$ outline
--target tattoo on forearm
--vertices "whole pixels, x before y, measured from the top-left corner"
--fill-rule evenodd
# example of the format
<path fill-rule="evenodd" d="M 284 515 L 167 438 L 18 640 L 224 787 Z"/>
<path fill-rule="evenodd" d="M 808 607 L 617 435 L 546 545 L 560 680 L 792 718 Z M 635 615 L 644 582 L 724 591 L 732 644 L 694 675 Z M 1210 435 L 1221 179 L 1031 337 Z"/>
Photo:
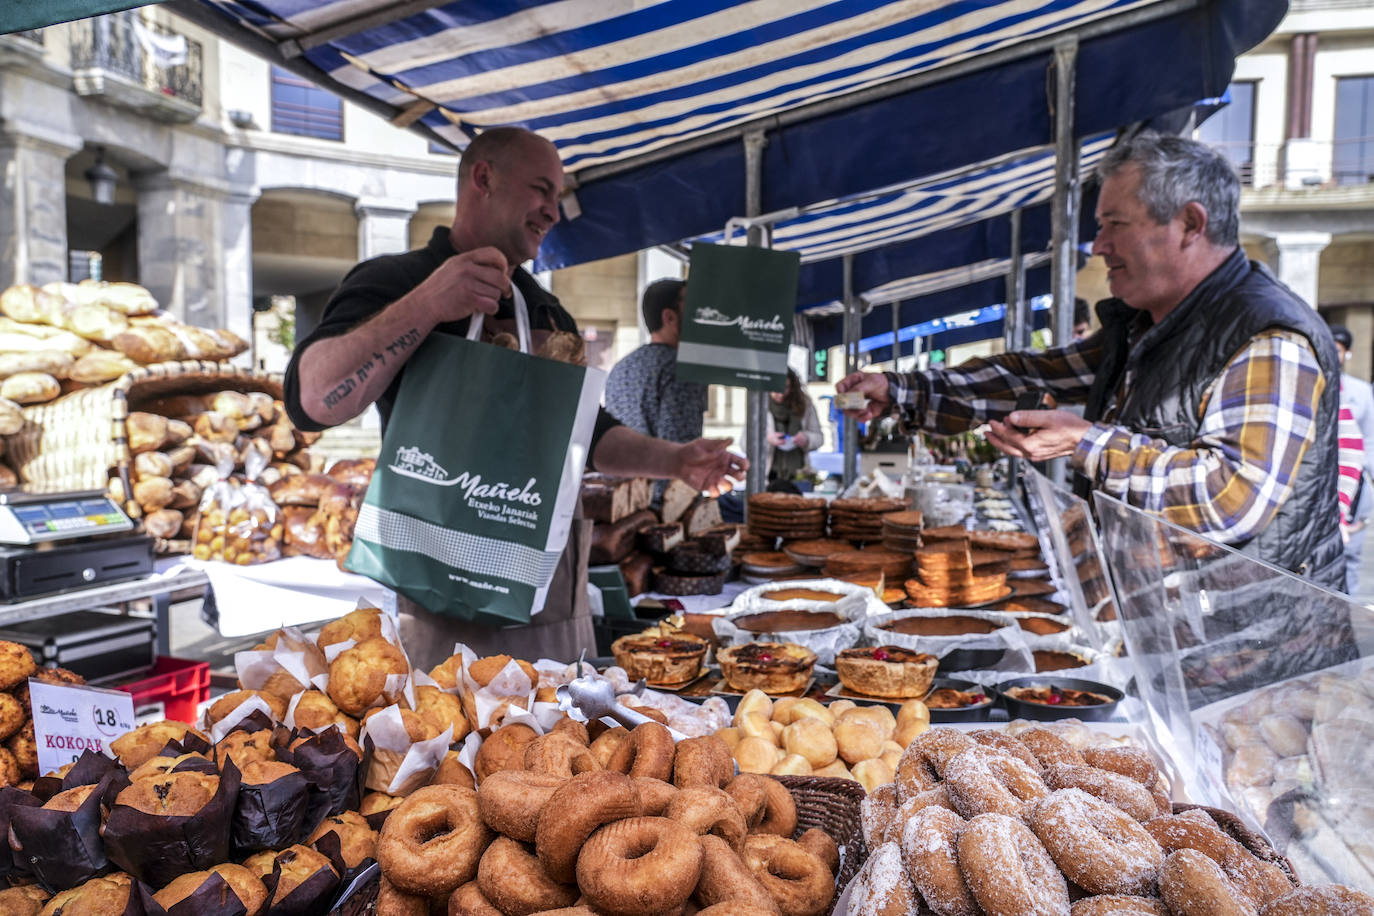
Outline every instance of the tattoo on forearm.
<path fill-rule="evenodd" d="M 412 328 L 397 338 L 391 343 L 386 345 L 386 349 L 390 354 L 394 356 L 407 350 L 415 346 L 422 339 L 418 329 Z"/>
<path fill-rule="evenodd" d="M 332 408 L 337 405 L 354 390 L 355 385 L 352 378 L 346 378 L 324 397 L 324 405 L 328 408 Z"/>

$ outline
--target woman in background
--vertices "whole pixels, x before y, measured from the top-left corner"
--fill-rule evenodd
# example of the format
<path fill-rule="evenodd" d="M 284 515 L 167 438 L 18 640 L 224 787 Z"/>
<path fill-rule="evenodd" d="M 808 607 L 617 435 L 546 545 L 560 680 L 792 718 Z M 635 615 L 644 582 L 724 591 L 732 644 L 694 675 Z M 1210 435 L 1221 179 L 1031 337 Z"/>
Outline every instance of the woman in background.
<path fill-rule="evenodd" d="M 797 373 L 789 368 L 784 392 L 770 392 L 766 441 L 771 447 L 768 452 L 766 470 L 770 491 L 775 488 L 796 491 L 792 482 L 796 475 L 808 465 L 807 453 L 822 446 L 823 438 L 817 412 Z"/>

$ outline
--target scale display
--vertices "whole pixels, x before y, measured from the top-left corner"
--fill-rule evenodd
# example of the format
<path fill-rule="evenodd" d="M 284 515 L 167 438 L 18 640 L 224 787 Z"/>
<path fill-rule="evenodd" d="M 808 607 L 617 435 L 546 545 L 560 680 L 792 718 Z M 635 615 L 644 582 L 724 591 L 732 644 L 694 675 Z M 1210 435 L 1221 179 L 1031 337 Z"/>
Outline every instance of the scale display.
<path fill-rule="evenodd" d="M 97 494 L 83 495 L 66 498 L 52 497 L 32 501 L 6 500 L 0 507 L 0 544 L 29 544 L 131 530 L 134 522 L 107 497 Z"/>

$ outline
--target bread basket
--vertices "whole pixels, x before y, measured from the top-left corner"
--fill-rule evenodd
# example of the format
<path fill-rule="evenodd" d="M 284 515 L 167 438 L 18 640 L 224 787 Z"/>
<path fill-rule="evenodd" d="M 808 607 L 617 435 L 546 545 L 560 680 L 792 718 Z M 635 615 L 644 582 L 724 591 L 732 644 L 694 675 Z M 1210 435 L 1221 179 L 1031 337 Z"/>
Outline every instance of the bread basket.
<path fill-rule="evenodd" d="M 7 459 L 24 483 L 55 491 L 105 489 L 112 469 L 119 471 L 126 493 L 131 492 L 129 475 L 132 459 L 128 443 L 127 416 L 149 400 L 176 394 L 199 394 L 227 390 L 264 392 L 278 399 L 283 396 L 280 376 L 217 362 L 190 360 L 153 364 L 135 369 L 115 380 L 99 386 L 78 390 L 47 403 L 23 407 L 24 427 L 6 438 Z"/>

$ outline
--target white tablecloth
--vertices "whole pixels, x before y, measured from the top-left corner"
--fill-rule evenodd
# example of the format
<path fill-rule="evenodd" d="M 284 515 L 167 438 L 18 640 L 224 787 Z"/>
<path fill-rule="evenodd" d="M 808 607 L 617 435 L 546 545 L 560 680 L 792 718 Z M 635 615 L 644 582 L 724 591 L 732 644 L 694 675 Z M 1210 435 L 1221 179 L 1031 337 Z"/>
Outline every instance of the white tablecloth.
<path fill-rule="evenodd" d="M 337 618 L 354 609 L 360 600 L 394 613 L 394 593 L 371 579 L 339 570 L 334 561 L 302 557 L 293 557 L 253 566 L 235 566 L 219 562 L 200 561 L 189 557 L 175 557 L 158 561 L 157 574 L 171 575 L 185 567 L 205 572 L 210 579 L 219 613 L 218 630 L 225 637 L 244 636 L 286 626 L 299 626 Z"/>

